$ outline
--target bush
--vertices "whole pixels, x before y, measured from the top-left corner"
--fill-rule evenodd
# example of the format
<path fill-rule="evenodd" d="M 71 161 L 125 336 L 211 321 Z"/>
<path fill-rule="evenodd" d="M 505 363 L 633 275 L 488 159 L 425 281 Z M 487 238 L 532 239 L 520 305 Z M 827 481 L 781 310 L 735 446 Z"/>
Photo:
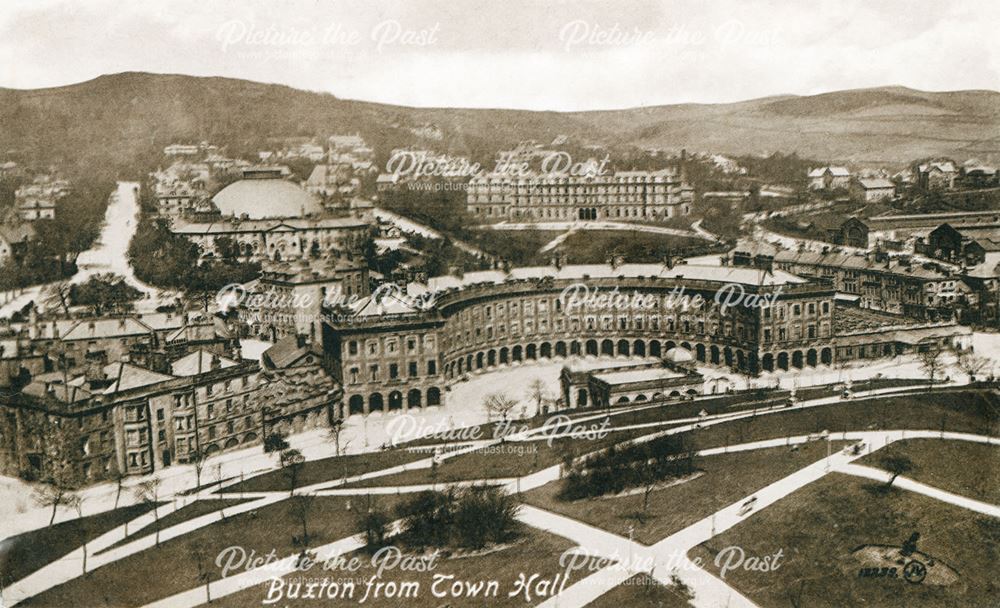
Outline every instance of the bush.
<path fill-rule="evenodd" d="M 424 491 L 397 507 L 397 514 L 403 521 L 402 541 L 417 547 L 428 547 L 456 546 L 478 549 L 490 544 L 507 542 L 516 536 L 518 505 L 513 496 L 507 494 L 496 486 L 468 488 L 459 492 L 452 490 L 442 492 Z"/>
<path fill-rule="evenodd" d="M 613 446 L 604 451 L 570 467 L 560 494 L 562 500 L 572 500 L 617 493 L 636 487 L 648 486 L 659 481 L 693 472 L 693 448 L 683 436 L 670 435 L 645 443 L 620 448 Z"/>

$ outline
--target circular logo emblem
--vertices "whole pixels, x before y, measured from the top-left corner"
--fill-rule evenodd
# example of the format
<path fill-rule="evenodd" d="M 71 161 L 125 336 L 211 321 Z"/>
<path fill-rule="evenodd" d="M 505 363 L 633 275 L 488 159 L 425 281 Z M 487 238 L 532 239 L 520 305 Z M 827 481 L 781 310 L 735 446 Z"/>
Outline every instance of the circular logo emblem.
<path fill-rule="evenodd" d="M 912 560 L 904 566 L 903 575 L 906 581 L 910 583 L 917 584 L 921 583 L 925 578 L 927 573 L 926 566 L 921 562 L 917 560 Z"/>

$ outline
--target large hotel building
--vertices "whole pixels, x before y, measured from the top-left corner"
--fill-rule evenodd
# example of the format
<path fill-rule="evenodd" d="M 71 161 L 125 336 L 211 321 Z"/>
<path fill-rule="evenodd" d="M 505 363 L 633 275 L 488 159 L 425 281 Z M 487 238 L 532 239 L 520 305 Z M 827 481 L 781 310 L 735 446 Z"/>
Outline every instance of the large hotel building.
<path fill-rule="evenodd" d="M 576 176 L 563 173 L 542 173 L 513 176 L 498 174 L 476 175 L 468 183 L 467 208 L 472 215 L 487 220 L 509 220 L 520 221 L 543 220 L 614 220 L 659 221 L 689 214 L 694 200 L 693 189 L 685 183 L 682 172 L 672 167 L 657 171 L 619 171 L 609 175 L 588 174 Z"/>

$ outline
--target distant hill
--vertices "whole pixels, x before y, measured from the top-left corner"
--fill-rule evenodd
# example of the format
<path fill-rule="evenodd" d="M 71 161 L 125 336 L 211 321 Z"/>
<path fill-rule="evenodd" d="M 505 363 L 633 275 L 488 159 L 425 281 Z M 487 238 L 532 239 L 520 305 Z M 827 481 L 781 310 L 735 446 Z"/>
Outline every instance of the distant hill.
<path fill-rule="evenodd" d="M 561 133 L 577 144 L 595 143 L 617 148 L 633 146 L 743 154 L 796 153 L 804 157 L 842 161 L 901 163 L 928 156 L 1000 158 L 1000 93 L 993 91 L 924 92 L 898 87 L 843 91 L 811 96 L 780 96 L 727 104 L 686 104 L 607 111 L 561 113 L 494 109 L 413 108 L 340 99 L 332 95 L 236 79 L 124 72 L 65 87 L 31 90 L 0 89 L 0 155 L 13 153 L 27 160 L 58 163 L 83 171 L 101 169 L 127 172 L 156 162 L 160 149 L 170 142 L 207 140 L 228 146 L 231 153 L 253 153 L 272 137 L 359 132 L 385 156 L 392 147 L 420 143 L 486 160 L 499 148 L 530 138 L 545 143 Z M 441 142 L 422 140 L 410 130 L 425 124 L 437 125 L 445 135 Z"/>

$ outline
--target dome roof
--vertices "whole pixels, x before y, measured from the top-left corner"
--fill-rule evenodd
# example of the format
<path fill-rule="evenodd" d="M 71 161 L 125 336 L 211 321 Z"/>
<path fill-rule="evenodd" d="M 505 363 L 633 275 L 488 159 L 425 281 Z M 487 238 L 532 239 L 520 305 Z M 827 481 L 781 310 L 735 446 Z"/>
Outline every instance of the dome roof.
<path fill-rule="evenodd" d="M 694 358 L 690 350 L 680 347 L 674 347 L 666 351 L 664 358 L 669 361 L 676 363 L 682 363 L 694 361 Z"/>
<path fill-rule="evenodd" d="M 269 179 L 242 179 L 228 185 L 213 196 L 212 201 L 223 215 L 241 216 L 245 214 L 251 219 L 297 217 L 322 212 L 322 206 L 314 196 L 296 184 L 284 179 L 271 178 Z"/>

